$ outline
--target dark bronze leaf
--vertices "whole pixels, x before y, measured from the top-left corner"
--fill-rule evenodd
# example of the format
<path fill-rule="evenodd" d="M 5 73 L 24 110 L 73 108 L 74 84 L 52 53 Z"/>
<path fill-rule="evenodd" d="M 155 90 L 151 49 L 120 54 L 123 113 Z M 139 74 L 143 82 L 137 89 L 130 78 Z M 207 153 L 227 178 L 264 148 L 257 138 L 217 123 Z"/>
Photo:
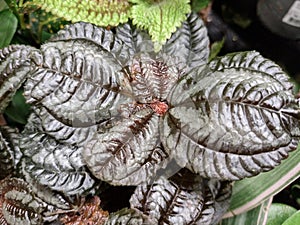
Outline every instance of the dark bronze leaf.
<path fill-rule="evenodd" d="M 87 199 L 85 203 L 76 211 L 65 214 L 64 216 L 60 218 L 60 221 L 65 225 L 103 225 L 107 219 L 109 215 L 108 211 L 103 211 L 100 207 L 100 201 L 99 197 L 95 196 L 91 198 Z"/>
<path fill-rule="evenodd" d="M 4 225 L 16 225 L 20 224 L 29 225 L 38 225 L 42 224 L 43 218 L 42 214 L 46 207 L 45 203 L 38 199 L 29 187 L 29 185 L 24 181 L 20 179 L 16 178 L 8 178 L 0 181 L 0 223 Z"/>
<path fill-rule="evenodd" d="M 300 117 L 299 102 L 291 92 L 287 76 L 273 63 L 272 63 L 253 52 L 227 56 L 211 62 L 210 66 L 214 71 L 207 68 L 201 71 L 195 71 L 183 79 L 173 91 L 169 100 L 173 107 L 165 117 L 163 129 L 165 144 L 169 149 L 175 149 L 175 157 L 181 166 L 185 166 L 205 177 L 223 180 L 236 180 L 255 175 L 262 171 L 267 171 L 279 164 L 281 160 L 286 158 L 289 152 L 296 149 L 300 134 Z"/>
<path fill-rule="evenodd" d="M 177 81 L 182 75 L 182 69 L 174 62 L 173 58 L 168 57 L 158 58 L 160 57 L 154 58 L 144 53 L 143 55 L 135 57 L 132 62 L 130 74 L 132 80 L 131 83 L 133 94 L 137 102 L 142 103 L 150 103 L 158 100 L 162 101 L 166 99 L 170 91 L 173 87 Z"/>
<path fill-rule="evenodd" d="M 127 46 L 129 51 L 130 51 L 131 58 L 142 53 L 146 53 L 153 52 L 154 50 L 154 46 L 149 35 L 145 32 L 136 28 L 136 27 L 131 24 L 126 23 L 128 24 L 119 25 L 116 29 L 116 38 L 117 38 L 122 41 L 123 45 Z"/>

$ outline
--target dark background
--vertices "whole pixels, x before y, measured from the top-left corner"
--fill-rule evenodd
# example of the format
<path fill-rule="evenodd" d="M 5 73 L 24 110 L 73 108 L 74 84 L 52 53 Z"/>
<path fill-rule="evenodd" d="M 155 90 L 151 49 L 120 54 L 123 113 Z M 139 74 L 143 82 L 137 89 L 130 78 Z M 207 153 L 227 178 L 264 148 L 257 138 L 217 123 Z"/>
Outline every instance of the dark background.
<path fill-rule="evenodd" d="M 281 28 L 282 24 L 280 22 L 282 18 L 280 11 L 285 14 L 289 7 L 285 9 L 283 8 L 292 4 L 293 0 L 260 0 L 260 3 L 266 4 L 269 9 L 264 11 L 264 13 L 260 16 L 265 18 L 264 19 L 273 21 L 271 29 L 278 30 L 277 34 L 271 31 L 261 20 L 257 13 L 257 8 L 258 0 L 214 0 L 209 14 L 206 20 L 206 24 L 211 42 L 218 41 L 225 37 L 225 42 L 220 54 L 221 55 L 231 52 L 250 50 L 257 50 L 265 57 L 274 61 L 278 64 L 292 77 L 300 84 L 300 39 L 295 40 L 296 36 L 300 37 L 300 29 L 292 27 L 294 33 L 290 34 L 282 29 Z M 281 36 L 278 35 L 279 32 Z"/>

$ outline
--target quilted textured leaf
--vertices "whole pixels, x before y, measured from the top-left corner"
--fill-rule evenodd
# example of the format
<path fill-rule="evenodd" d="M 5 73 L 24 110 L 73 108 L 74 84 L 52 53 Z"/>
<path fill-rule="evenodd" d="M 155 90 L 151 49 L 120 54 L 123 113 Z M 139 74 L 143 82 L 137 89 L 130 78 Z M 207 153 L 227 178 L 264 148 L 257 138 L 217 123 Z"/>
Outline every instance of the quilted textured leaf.
<path fill-rule="evenodd" d="M 155 58 L 151 57 L 145 53 L 143 56 L 135 57 L 132 64 L 130 74 L 132 81 L 131 80 L 132 90 L 135 98 L 137 102 L 142 103 L 150 103 L 158 100 L 161 101 L 166 99 L 170 91 L 173 87 L 177 81 L 182 75 L 182 69 L 178 67 L 178 65 L 174 63 L 174 60 L 169 57 L 161 58 Z"/>
<path fill-rule="evenodd" d="M 60 31 L 49 40 L 52 42 L 62 41 L 79 40 L 83 40 L 88 43 L 92 43 L 96 45 L 110 55 L 110 57 L 114 58 L 115 62 L 121 66 L 125 66 L 127 62 L 133 55 L 136 51 L 129 43 L 139 44 L 138 43 L 134 37 L 135 36 L 140 40 L 138 41 L 145 42 L 141 37 L 142 32 L 137 32 L 135 28 L 134 28 L 128 24 L 123 25 L 123 28 L 117 28 L 116 34 L 109 30 L 93 25 L 89 23 L 80 22 L 71 25 L 67 25 L 64 29 Z M 133 40 L 128 41 L 124 40 L 125 35 L 133 38 Z M 125 46 L 123 42 L 126 42 Z M 149 37 L 147 40 L 149 41 Z"/>
<path fill-rule="evenodd" d="M 179 63 L 182 63 L 185 67 L 185 72 L 188 73 L 190 69 L 201 66 L 207 63 L 209 55 L 209 40 L 207 35 L 207 31 L 203 23 L 196 14 L 193 13 L 188 16 L 187 20 L 183 22 L 182 26 L 175 32 L 162 48 L 162 52 L 172 57 L 173 60 L 177 58 Z"/>
<path fill-rule="evenodd" d="M 93 198 L 87 199 L 85 203 L 81 206 L 77 212 L 72 212 L 67 214 L 60 218 L 60 221 L 65 225 L 103 225 L 107 219 L 109 215 L 108 211 L 103 211 L 100 206 L 100 201 L 99 197 L 95 196 Z"/>
<path fill-rule="evenodd" d="M 84 150 L 84 158 L 91 172 L 98 178 L 115 185 L 136 185 L 143 182 L 148 181 L 155 175 L 156 171 L 162 167 L 165 163 L 165 159 L 170 155 L 160 145 L 158 127 L 159 116 L 150 108 L 146 108 L 138 111 L 129 118 L 125 118 L 110 129 L 103 133 L 97 134 L 88 144 Z"/>
<path fill-rule="evenodd" d="M 42 213 L 46 208 L 45 204 L 36 197 L 28 186 L 26 182 L 20 179 L 16 178 L 8 178 L 10 179 L 5 179 L 0 182 L 0 223 L 4 225 L 15 225 L 19 224 L 30 225 L 35 225 L 42 224 Z"/>
<path fill-rule="evenodd" d="M 33 3 L 38 6 L 41 6 L 44 10 L 49 11 L 55 15 L 64 18 L 73 22 L 83 21 L 95 24 L 99 26 L 115 26 L 121 23 L 127 22 L 129 16 L 129 12 L 130 6 L 127 0 L 91 0 L 87 1 L 75 0 L 64 1 L 54 0 L 33 0 Z"/>
<path fill-rule="evenodd" d="M 47 204 L 48 209 L 47 212 L 50 215 L 45 215 L 47 219 L 52 217 L 53 215 L 52 211 L 59 209 L 60 210 L 72 210 L 74 205 L 73 202 L 61 193 L 51 190 L 48 186 L 42 185 L 33 178 L 31 176 L 24 168 L 26 167 L 25 160 L 21 160 L 20 164 L 20 168 L 18 168 L 19 176 L 23 178 L 28 184 L 32 190 L 33 193 L 40 199 Z"/>
<path fill-rule="evenodd" d="M 112 213 L 109 215 L 109 219 L 106 221 L 105 225 L 154 225 L 156 224 L 152 222 L 145 216 L 140 212 L 134 209 L 130 209 L 124 208 L 126 209 L 123 209 L 114 213 Z"/>
<path fill-rule="evenodd" d="M 127 97 L 119 93 L 120 86 L 122 75 L 119 71 L 121 70 L 111 55 L 102 50 L 102 48 L 92 43 L 87 43 L 79 40 L 75 41 L 59 42 L 51 43 L 43 45 L 41 49 L 42 53 L 37 53 L 33 55 L 33 60 L 36 67 L 31 76 L 26 83 L 25 90 L 25 96 L 29 103 L 43 106 L 54 117 L 61 122 L 74 127 L 85 127 L 93 125 L 118 114 L 116 106 L 127 101 Z"/>
<path fill-rule="evenodd" d="M 177 27 L 180 27 L 182 22 L 186 19 L 186 15 L 191 11 L 190 7 L 188 0 L 162 0 L 157 2 L 155 1 L 131 0 L 129 1 L 136 4 L 132 5 L 131 14 L 133 24 L 142 29 L 148 30 L 152 40 L 158 44 L 158 49 L 170 38 L 173 32 L 175 32 Z"/>
<path fill-rule="evenodd" d="M 83 194 L 83 193 L 88 191 L 92 193 L 92 189 L 96 182 L 89 174 L 85 169 L 81 154 L 81 148 L 74 145 L 64 145 L 59 143 L 54 139 L 42 133 L 38 132 L 31 133 L 25 131 L 21 140 L 20 146 L 25 156 L 22 163 L 23 168 L 29 175 L 33 179 L 41 185 L 47 186 L 52 190 L 62 192 L 67 195 Z"/>
<path fill-rule="evenodd" d="M 169 180 L 162 177 L 149 186 L 143 185 L 138 186 L 130 200 L 131 207 L 139 210 L 149 217 L 149 219 L 155 222 L 155 224 L 196 224 L 207 225 L 212 224 L 213 220 L 219 220 L 223 214 L 224 209 L 226 210 L 229 205 L 229 199 L 231 190 L 226 189 L 227 195 L 221 202 L 223 208 L 216 207 L 215 199 L 221 186 L 214 184 L 210 189 L 205 180 L 194 174 L 184 169 Z"/>
<path fill-rule="evenodd" d="M 141 31 L 143 30 L 136 29 L 136 27 L 129 23 L 127 23 L 116 27 L 115 37 L 122 41 L 123 45 L 126 45 L 131 53 L 131 57 L 135 55 L 139 55 L 140 53 L 147 52 L 153 52 L 154 50 L 154 46 L 148 33 Z"/>
<path fill-rule="evenodd" d="M 3 112 L 6 107 L 18 88 L 20 87 L 25 80 L 29 72 L 30 68 L 30 59 L 29 55 L 34 48 L 26 46 L 20 45 L 12 45 L 0 50 L 0 112 Z"/>
<path fill-rule="evenodd" d="M 111 127 L 112 119 L 108 120 L 100 121 L 97 123 L 89 125 L 91 126 L 79 127 L 74 127 L 71 123 L 71 125 L 66 124 L 62 122 L 49 113 L 46 108 L 34 108 L 35 113 L 31 116 L 35 117 L 35 122 L 37 127 L 40 127 L 40 130 L 52 137 L 59 142 L 64 144 L 71 145 L 75 145 L 79 147 L 84 147 L 89 140 L 91 140 L 97 131 L 103 131 L 110 127 Z"/>
<path fill-rule="evenodd" d="M 11 175 L 14 171 L 19 160 L 20 160 L 21 154 L 18 144 L 19 136 L 16 129 L 13 129 L 5 126 L 1 126 L 0 129 L 0 172 L 1 170 L 0 176 L 0 180 L 3 179 L 9 175 Z"/>
<path fill-rule="evenodd" d="M 186 166 L 196 173 L 200 173 L 203 177 L 215 178 L 223 180 L 236 180 L 255 175 L 262 171 L 267 171 L 279 164 L 281 160 L 287 157 L 289 151 L 296 149 L 300 134 L 299 127 L 300 118 L 299 101 L 295 99 L 290 89 L 290 85 L 287 80 L 287 76 L 273 63 L 263 58 L 256 53 L 251 52 L 227 56 L 211 62 L 210 66 L 214 71 L 207 68 L 201 72 L 197 71 L 183 79 L 170 95 L 170 103 L 173 107 L 165 117 L 163 129 L 166 140 L 165 145 L 170 149 L 175 149 L 175 157 L 181 166 Z"/>

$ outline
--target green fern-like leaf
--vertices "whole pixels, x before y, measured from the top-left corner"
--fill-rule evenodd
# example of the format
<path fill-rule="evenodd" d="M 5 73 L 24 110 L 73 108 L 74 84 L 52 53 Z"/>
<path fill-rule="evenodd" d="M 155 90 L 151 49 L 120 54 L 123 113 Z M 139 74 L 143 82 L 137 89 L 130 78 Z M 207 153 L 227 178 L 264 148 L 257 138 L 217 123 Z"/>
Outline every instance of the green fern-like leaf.
<path fill-rule="evenodd" d="M 160 50 L 161 46 L 171 37 L 172 33 L 176 31 L 176 28 L 181 26 L 181 24 L 186 18 L 186 16 L 191 10 L 189 3 L 189 0 L 130 0 L 130 2 L 134 4 L 131 9 L 131 17 L 134 25 L 142 29 L 148 30 L 152 40 L 155 42 L 155 50 Z"/>
<path fill-rule="evenodd" d="M 130 3 L 126 0 L 90 0 L 86 1 L 78 0 L 33 0 L 32 4 L 39 6 L 43 9 L 50 12 L 55 15 L 63 18 L 70 21 L 75 22 L 82 21 L 92 23 L 99 26 L 116 26 L 120 23 L 124 23 L 128 21 L 130 10 Z"/>

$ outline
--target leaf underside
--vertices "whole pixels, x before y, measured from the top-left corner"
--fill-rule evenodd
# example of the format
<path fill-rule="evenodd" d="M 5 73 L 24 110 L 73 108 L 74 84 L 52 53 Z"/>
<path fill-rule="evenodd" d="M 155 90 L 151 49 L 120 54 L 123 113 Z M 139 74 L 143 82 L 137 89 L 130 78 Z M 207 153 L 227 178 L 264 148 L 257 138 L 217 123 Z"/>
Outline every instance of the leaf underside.
<path fill-rule="evenodd" d="M 175 157 L 181 166 L 186 166 L 193 171 L 205 177 L 223 180 L 236 180 L 255 175 L 263 171 L 267 171 L 279 164 L 281 160 L 286 158 L 289 152 L 296 149 L 300 134 L 299 127 L 300 112 L 299 107 L 299 101 L 295 99 L 286 76 L 277 65 L 263 58 L 258 53 L 250 52 L 248 53 L 238 53 L 214 60 L 210 63 L 208 67 L 200 72 L 195 71 L 182 79 L 173 91 L 169 99 L 170 103 L 173 107 L 165 117 L 162 132 L 165 136 L 165 145 L 170 149 L 174 149 Z"/>

